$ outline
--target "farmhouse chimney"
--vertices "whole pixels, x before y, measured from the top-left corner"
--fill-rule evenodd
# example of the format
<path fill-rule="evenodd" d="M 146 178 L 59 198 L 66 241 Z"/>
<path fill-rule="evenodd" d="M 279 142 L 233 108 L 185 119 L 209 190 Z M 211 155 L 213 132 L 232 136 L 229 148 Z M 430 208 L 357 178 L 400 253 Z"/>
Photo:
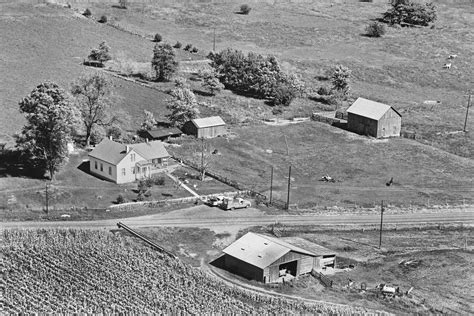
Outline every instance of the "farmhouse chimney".
<path fill-rule="evenodd" d="M 148 138 L 146 138 L 146 142 L 148 145 L 149 141 Z"/>
<path fill-rule="evenodd" d="M 126 153 L 129 153 L 130 149 L 130 146 L 128 145 L 126 145 Z"/>
<path fill-rule="evenodd" d="M 112 140 L 113 140 L 113 139 L 112 135 L 109 135 L 109 139 Z"/>

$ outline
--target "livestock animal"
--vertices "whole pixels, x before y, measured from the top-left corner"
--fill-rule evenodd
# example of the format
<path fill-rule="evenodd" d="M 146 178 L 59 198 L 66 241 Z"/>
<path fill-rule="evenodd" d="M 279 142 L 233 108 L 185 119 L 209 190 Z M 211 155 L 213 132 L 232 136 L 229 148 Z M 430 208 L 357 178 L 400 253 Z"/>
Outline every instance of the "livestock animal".
<path fill-rule="evenodd" d="M 393 183 L 393 177 L 392 177 L 389 182 L 386 183 L 386 186 L 391 186 Z"/>
<path fill-rule="evenodd" d="M 453 55 L 449 55 L 448 58 L 449 59 L 454 59 L 458 57 L 458 55 L 456 54 L 451 54 Z"/>
<path fill-rule="evenodd" d="M 451 63 L 447 63 L 442 67 L 445 69 L 450 69 L 452 64 Z"/>

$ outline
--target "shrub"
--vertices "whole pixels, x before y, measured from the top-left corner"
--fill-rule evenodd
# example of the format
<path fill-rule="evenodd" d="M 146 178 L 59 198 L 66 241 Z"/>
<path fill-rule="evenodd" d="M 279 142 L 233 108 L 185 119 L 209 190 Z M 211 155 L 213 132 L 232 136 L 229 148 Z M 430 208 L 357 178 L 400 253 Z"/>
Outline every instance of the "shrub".
<path fill-rule="evenodd" d="M 194 47 L 190 50 L 192 53 L 197 53 L 198 52 L 198 48 Z"/>
<path fill-rule="evenodd" d="M 144 197 L 142 193 L 143 192 L 139 192 L 136 199 L 137 202 L 144 201 Z"/>
<path fill-rule="evenodd" d="M 107 23 L 108 19 L 107 16 L 103 15 L 102 15 L 98 21 L 100 23 Z"/>
<path fill-rule="evenodd" d="M 165 178 L 162 176 L 158 177 L 154 177 L 153 180 L 154 184 L 157 185 L 165 185 Z"/>
<path fill-rule="evenodd" d="M 349 92 L 350 88 L 350 82 L 351 70 L 348 68 L 342 65 L 338 65 L 333 68 L 331 76 L 331 81 L 333 85 L 333 90 L 335 90 L 345 95 Z"/>
<path fill-rule="evenodd" d="M 177 41 L 175 45 L 173 47 L 177 49 L 180 49 L 182 47 L 182 43 L 178 41 Z"/>
<path fill-rule="evenodd" d="M 92 15 L 92 14 L 89 8 L 86 8 L 86 9 L 83 13 L 84 16 L 88 17 Z"/>
<path fill-rule="evenodd" d="M 125 9 L 127 9 L 128 4 L 128 0 L 119 0 L 119 4 L 120 8 Z"/>
<path fill-rule="evenodd" d="M 376 22 L 372 22 L 374 23 L 370 23 L 366 28 L 366 32 L 367 36 L 372 37 L 380 37 L 385 34 L 385 27 L 383 24 Z"/>
<path fill-rule="evenodd" d="M 186 51 L 190 51 L 192 48 L 192 44 L 187 44 L 184 49 Z"/>
<path fill-rule="evenodd" d="M 125 203 L 126 201 L 125 197 L 121 194 L 119 194 L 116 200 L 116 203 L 119 204 Z"/>
<path fill-rule="evenodd" d="M 331 94 L 331 90 L 327 87 L 325 86 L 321 86 L 317 91 L 318 94 L 322 96 L 329 95 Z"/>
<path fill-rule="evenodd" d="M 245 4 L 243 5 L 241 5 L 240 8 L 240 13 L 246 15 L 248 15 L 251 10 L 250 6 L 249 6 Z"/>
<path fill-rule="evenodd" d="M 88 57 L 91 60 L 99 61 L 99 62 L 103 63 L 109 60 L 111 60 L 110 49 L 106 42 L 102 42 L 97 49 L 93 49 Z"/>
<path fill-rule="evenodd" d="M 154 36 L 154 42 L 161 42 L 162 40 L 162 36 L 160 34 L 156 33 Z"/>
<path fill-rule="evenodd" d="M 427 26 L 431 22 L 435 21 L 437 17 L 436 7 L 433 3 L 429 3 L 423 4 L 413 2 L 410 0 L 392 0 L 391 3 L 392 8 L 385 12 L 383 16 L 383 20 L 387 23 L 392 25 L 397 24 L 401 24 L 416 25 Z"/>
<path fill-rule="evenodd" d="M 153 179 L 149 178 L 145 178 L 138 181 L 137 187 L 138 191 L 142 193 L 147 191 L 152 187 L 154 183 Z"/>

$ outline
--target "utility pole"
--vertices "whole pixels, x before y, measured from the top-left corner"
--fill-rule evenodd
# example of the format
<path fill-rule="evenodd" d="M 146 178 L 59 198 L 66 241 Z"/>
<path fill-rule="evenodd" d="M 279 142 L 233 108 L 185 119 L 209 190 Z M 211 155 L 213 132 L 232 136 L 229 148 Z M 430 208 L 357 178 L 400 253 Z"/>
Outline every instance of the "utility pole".
<path fill-rule="evenodd" d="M 45 194 L 46 214 L 49 214 L 49 202 L 48 187 L 48 183 L 46 183 L 45 188 Z"/>
<path fill-rule="evenodd" d="M 383 201 L 382 199 L 381 206 L 381 215 L 380 230 L 379 245 L 379 249 L 381 248 L 382 242 L 382 238 L 383 222 L 383 218 L 384 206 Z"/>
<path fill-rule="evenodd" d="M 467 105 L 465 118 L 463 131 L 466 132 L 467 132 L 467 125 L 469 109 L 471 100 L 471 94 L 469 91 L 468 96 L 468 103 Z"/>
<path fill-rule="evenodd" d="M 269 202 L 270 204 L 272 203 L 272 199 L 273 183 L 273 166 L 271 166 L 271 176 L 270 191 Z"/>
<path fill-rule="evenodd" d="M 204 181 L 205 174 L 204 165 L 204 137 L 201 137 L 201 181 Z"/>
<path fill-rule="evenodd" d="M 288 184 L 287 201 L 286 205 L 286 209 L 289 210 L 290 198 L 290 194 L 291 178 L 291 164 L 289 167 Z"/>
<path fill-rule="evenodd" d="M 214 26 L 213 33 L 213 52 L 215 52 L 216 48 L 216 29 Z"/>

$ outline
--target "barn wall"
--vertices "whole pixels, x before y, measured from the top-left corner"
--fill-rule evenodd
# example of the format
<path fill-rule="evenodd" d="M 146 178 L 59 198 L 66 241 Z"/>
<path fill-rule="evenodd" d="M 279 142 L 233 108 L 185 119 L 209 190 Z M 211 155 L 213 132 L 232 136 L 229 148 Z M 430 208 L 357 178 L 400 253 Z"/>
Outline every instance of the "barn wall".
<path fill-rule="evenodd" d="M 349 130 L 358 134 L 376 137 L 378 132 L 377 121 L 361 116 L 352 113 L 348 113 L 348 130 Z"/>
<path fill-rule="evenodd" d="M 232 273 L 237 274 L 246 278 L 263 282 L 263 274 L 264 276 L 263 270 L 259 268 L 241 260 L 232 256 L 225 254 L 224 261 L 226 269 Z"/>
<path fill-rule="evenodd" d="M 289 262 L 293 261 L 297 261 L 297 268 L 296 275 L 308 273 L 313 269 L 314 261 L 313 256 L 312 256 L 291 251 L 281 257 L 269 266 L 269 276 L 270 282 L 274 282 L 279 276 L 279 265 Z"/>
<path fill-rule="evenodd" d="M 181 129 L 183 132 L 184 133 L 188 135 L 192 135 L 198 137 L 198 130 L 196 126 L 190 121 L 189 121 L 185 123 Z"/>
<path fill-rule="evenodd" d="M 400 136 L 401 126 L 401 119 L 400 115 L 391 108 L 390 110 L 385 113 L 383 117 L 379 121 L 378 129 L 377 133 L 377 137 L 396 137 Z"/>
<path fill-rule="evenodd" d="M 212 138 L 225 134 L 225 126 L 223 125 L 219 126 L 212 126 L 204 128 L 200 128 L 198 131 L 198 136 L 196 137 L 200 138 L 202 137 L 205 138 Z"/>

